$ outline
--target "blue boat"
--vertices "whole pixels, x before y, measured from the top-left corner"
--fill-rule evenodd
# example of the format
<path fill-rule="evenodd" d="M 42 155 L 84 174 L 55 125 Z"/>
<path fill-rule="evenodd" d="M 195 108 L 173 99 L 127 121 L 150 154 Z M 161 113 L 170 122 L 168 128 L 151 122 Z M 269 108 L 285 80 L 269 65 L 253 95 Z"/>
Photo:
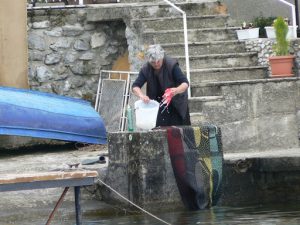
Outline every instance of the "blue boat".
<path fill-rule="evenodd" d="M 28 136 L 33 137 L 70 141 L 95 144 L 105 144 L 107 140 L 105 127 L 102 118 L 94 109 L 89 102 L 79 99 L 52 94 L 29 90 L 6 87 L 0 87 L 0 135 Z"/>

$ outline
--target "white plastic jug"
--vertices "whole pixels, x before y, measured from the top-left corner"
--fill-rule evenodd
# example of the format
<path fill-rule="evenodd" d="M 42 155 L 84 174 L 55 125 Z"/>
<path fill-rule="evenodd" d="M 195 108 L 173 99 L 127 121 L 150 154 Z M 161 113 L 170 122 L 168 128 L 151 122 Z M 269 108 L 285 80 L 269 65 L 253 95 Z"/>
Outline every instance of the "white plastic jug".
<path fill-rule="evenodd" d="M 136 125 L 136 127 L 141 129 L 148 130 L 149 130 L 155 127 L 156 125 L 156 121 L 159 107 L 159 103 L 158 102 L 154 100 L 150 100 L 150 102 L 149 103 L 145 103 L 141 100 L 137 100 L 139 101 L 136 101 L 134 105 L 135 105 Z"/>

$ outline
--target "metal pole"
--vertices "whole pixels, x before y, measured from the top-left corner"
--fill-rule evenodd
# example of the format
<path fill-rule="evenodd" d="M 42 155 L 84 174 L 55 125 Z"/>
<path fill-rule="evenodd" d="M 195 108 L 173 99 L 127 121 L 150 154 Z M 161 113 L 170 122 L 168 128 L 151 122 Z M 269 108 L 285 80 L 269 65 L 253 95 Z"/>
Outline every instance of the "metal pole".
<path fill-rule="evenodd" d="M 297 32 L 296 17 L 295 6 L 292 4 L 284 0 L 278 0 L 281 2 L 291 7 L 292 14 L 293 28 L 293 38 L 297 38 Z"/>
<path fill-rule="evenodd" d="M 174 4 L 167 0 L 163 0 L 167 3 L 181 13 L 183 17 L 184 35 L 185 54 L 186 62 L 186 68 L 187 78 L 190 83 L 190 71 L 189 58 L 188 41 L 187 26 L 187 22 L 186 13 L 181 9 Z M 189 85 L 188 92 L 188 98 L 192 97 L 191 96 L 190 86 Z"/>
<path fill-rule="evenodd" d="M 74 189 L 75 198 L 75 202 L 76 218 L 76 225 L 82 225 L 82 216 L 81 212 L 80 199 L 81 194 L 80 193 L 80 186 L 75 186 Z"/>
<path fill-rule="evenodd" d="M 299 13 L 298 0 L 293 1 L 295 2 L 295 11 L 296 17 L 297 31 L 297 38 L 299 35 L 298 36 L 299 30 Z"/>
<path fill-rule="evenodd" d="M 69 187 L 65 187 L 64 191 L 63 192 L 55 206 L 48 219 L 46 223 L 46 225 L 49 225 L 54 216 L 54 215 L 56 211 L 60 206 L 61 205 L 64 198 L 66 194 L 69 189 Z"/>

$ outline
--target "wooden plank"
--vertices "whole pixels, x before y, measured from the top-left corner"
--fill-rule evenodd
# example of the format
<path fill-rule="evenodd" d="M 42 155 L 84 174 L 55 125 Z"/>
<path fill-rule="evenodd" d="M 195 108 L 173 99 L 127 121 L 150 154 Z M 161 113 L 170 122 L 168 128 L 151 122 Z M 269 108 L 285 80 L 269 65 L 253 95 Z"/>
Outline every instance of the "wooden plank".
<path fill-rule="evenodd" d="M 56 171 L 54 172 L 41 172 L 37 173 L 19 174 L 14 174 L 0 175 L 0 185 L 3 184 L 25 183 L 27 182 L 46 181 L 60 180 L 75 179 L 85 178 L 90 177 L 94 178 L 98 176 L 98 172 L 96 171 Z"/>

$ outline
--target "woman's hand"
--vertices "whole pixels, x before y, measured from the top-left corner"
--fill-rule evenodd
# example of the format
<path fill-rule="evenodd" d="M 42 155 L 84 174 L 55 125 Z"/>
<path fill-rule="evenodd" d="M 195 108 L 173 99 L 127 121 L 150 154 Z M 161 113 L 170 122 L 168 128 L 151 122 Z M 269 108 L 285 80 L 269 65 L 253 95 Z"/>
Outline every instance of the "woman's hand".
<path fill-rule="evenodd" d="M 145 103 L 149 103 L 150 99 L 148 96 L 143 94 L 142 90 L 138 87 L 134 87 L 133 89 L 133 93 L 141 100 Z"/>
<path fill-rule="evenodd" d="M 145 103 L 149 103 L 150 99 L 149 97 L 145 95 L 141 95 L 140 97 L 139 95 L 140 100 L 141 100 Z"/>

